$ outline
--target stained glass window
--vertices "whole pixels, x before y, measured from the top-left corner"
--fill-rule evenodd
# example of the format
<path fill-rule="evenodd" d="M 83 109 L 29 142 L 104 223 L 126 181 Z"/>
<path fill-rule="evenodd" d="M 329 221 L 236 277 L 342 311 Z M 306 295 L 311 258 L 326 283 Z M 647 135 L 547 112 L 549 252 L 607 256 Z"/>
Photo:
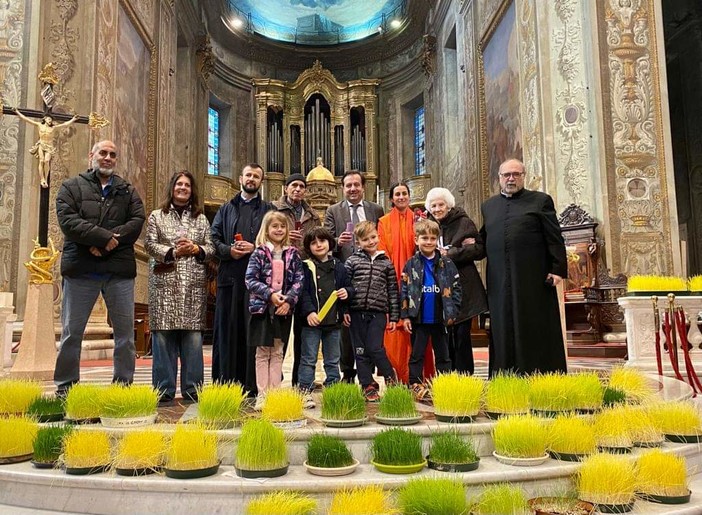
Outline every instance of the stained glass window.
<path fill-rule="evenodd" d="M 426 173 L 425 150 L 425 116 L 424 105 L 415 110 L 414 120 L 415 142 L 415 175 L 420 175 Z"/>
<path fill-rule="evenodd" d="M 219 175 L 219 121 L 220 112 L 215 108 L 210 105 L 208 112 L 208 174 L 213 175 Z"/>

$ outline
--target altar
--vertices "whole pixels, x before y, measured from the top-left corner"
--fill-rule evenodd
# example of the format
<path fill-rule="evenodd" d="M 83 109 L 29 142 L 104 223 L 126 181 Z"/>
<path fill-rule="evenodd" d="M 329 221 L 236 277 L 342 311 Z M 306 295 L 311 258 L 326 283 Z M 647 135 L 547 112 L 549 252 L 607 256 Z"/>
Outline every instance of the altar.
<path fill-rule="evenodd" d="M 618 303 L 623 311 L 626 324 L 628 361 L 628 366 L 633 366 L 652 373 L 657 373 L 655 342 L 655 328 L 653 304 L 650 296 L 627 296 L 618 298 Z M 702 309 L 702 296 L 679 296 L 674 299 L 677 306 L 682 306 L 689 320 L 696 322 Z M 692 346 L 690 353 L 693 365 L 698 373 L 702 372 L 702 337 L 697 336 L 689 342 Z M 674 374 L 667 352 L 663 350 L 665 338 L 661 330 L 661 345 L 663 374 L 674 378 Z M 664 313 L 668 306 L 668 299 L 662 295 L 658 300 L 658 307 L 661 314 L 660 319 L 662 324 L 664 317 Z M 678 358 L 680 366 L 681 374 L 685 374 L 685 369 L 682 352 L 680 348 L 680 340 L 678 337 Z"/>

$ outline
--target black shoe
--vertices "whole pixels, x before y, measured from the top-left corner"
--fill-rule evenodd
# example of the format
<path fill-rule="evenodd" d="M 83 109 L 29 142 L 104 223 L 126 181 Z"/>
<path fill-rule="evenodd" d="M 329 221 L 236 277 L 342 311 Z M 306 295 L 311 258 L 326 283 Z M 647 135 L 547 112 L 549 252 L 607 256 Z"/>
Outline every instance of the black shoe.
<path fill-rule="evenodd" d="M 352 384 L 355 382 L 355 378 L 357 373 L 356 370 L 349 370 L 351 371 L 344 372 L 342 380 L 342 382 Z"/>
<path fill-rule="evenodd" d="M 163 395 L 159 397 L 159 401 L 158 402 L 159 406 L 168 406 L 172 404 L 174 400 L 174 398 L 170 396 L 164 395 Z"/>
<path fill-rule="evenodd" d="M 198 402 L 198 396 L 197 392 L 189 393 L 187 392 L 183 394 L 183 397 L 184 401 L 196 403 Z"/>

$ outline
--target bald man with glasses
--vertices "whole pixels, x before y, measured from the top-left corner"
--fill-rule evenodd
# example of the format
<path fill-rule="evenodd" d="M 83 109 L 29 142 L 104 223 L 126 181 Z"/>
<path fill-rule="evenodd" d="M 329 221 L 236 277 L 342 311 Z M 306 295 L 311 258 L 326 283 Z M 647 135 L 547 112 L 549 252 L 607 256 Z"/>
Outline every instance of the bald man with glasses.
<path fill-rule="evenodd" d="M 523 163 L 515 158 L 501 163 L 499 170 L 500 193 L 485 201 L 481 207 L 484 225 L 481 230 L 487 257 L 487 293 L 491 320 L 490 375 L 502 370 L 525 374 L 537 372 L 566 371 L 566 364 L 556 287 L 567 275 L 567 264 L 565 246 L 557 219 L 553 199 L 545 193 L 525 189 L 526 170 Z"/>

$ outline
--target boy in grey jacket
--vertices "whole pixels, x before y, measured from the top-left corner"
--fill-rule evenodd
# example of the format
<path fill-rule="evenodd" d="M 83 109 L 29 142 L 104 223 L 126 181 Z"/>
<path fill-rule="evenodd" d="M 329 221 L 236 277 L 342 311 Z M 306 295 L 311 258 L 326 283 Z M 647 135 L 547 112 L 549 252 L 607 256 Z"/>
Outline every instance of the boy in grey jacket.
<path fill-rule="evenodd" d="M 373 370 L 376 366 L 387 383 L 396 381 L 396 374 L 386 354 L 383 344 L 384 334 L 389 315 L 389 330 L 394 332 L 399 316 L 398 290 L 394 267 L 384 252 L 378 250 L 378 234 L 375 223 L 364 220 L 355 226 L 354 233 L 359 249 L 347 259 L 345 264 L 352 285 L 356 293 L 350 304 L 350 313 L 345 315 L 345 323 L 350 324 L 350 335 L 355 354 L 358 376 L 367 402 L 379 402 L 378 385 L 373 378 Z"/>

